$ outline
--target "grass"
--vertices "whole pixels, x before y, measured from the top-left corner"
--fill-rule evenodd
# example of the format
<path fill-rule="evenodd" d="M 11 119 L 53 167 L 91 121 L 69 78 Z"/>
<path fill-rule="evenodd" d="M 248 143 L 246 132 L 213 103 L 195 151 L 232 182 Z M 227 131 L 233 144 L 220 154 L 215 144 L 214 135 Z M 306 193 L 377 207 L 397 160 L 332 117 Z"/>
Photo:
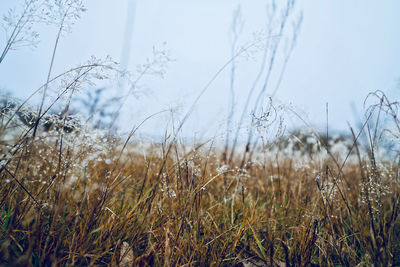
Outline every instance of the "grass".
<path fill-rule="evenodd" d="M 258 147 L 251 158 L 237 150 L 235 158 L 229 161 L 223 159 L 223 154 L 212 141 L 190 147 L 172 139 L 145 147 L 111 135 L 95 135 L 94 129 L 83 129 L 68 133 L 60 128 L 51 131 L 42 131 L 33 139 L 26 135 L 14 140 L 13 146 L 1 145 L 3 157 L 0 173 L 0 265 L 67 266 L 99 266 L 103 265 L 124 266 L 139 265 L 232 266 L 356 266 L 371 265 L 384 266 L 400 264 L 400 222 L 398 218 L 399 192 L 397 160 L 389 157 L 378 159 L 374 153 L 378 146 L 369 151 L 361 147 L 356 135 L 346 163 L 342 166 L 345 157 L 326 153 L 324 149 L 303 154 L 302 160 L 297 156 L 284 154 L 282 146 L 288 146 L 287 140 L 283 140 L 267 153 Z M 323 140 L 316 139 L 323 148 Z"/>
<path fill-rule="evenodd" d="M 366 115 L 358 130 L 350 127 L 349 134 L 335 138 L 313 131 L 294 131 L 286 136 L 282 116 L 284 106 L 274 107 L 271 98 L 267 108 L 261 107 L 274 65 L 280 38 L 291 15 L 295 1 L 288 0 L 280 10 L 272 3 L 267 32 L 241 48 L 235 46 L 240 32 L 240 9 L 234 15 L 232 58 L 221 67 L 201 91 L 177 128 L 167 131 L 161 143 L 140 143 L 134 134 L 142 124 L 162 111 L 148 117 L 125 137 L 118 136 L 114 131 L 101 131 L 95 128 L 113 127 L 122 106 L 140 85 L 140 80 L 147 75 L 162 76 L 171 58 L 166 51 L 154 49 L 153 56 L 133 74 L 118 69 L 117 64 L 109 58 L 102 60 L 94 58 L 83 64 L 57 75 L 53 75 L 53 63 L 56 59 L 59 42 L 86 9 L 80 0 L 47 1 L 29 0 L 21 3 L 20 13 L 12 9 L 4 18 L 7 41 L 0 58 L 0 65 L 11 50 L 37 44 L 38 34 L 31 30 L 38 24 L 56 25 L 57 31 L 46 82 L 23 102 L 5 98 L 0 100 L 0 266 L 297 266 L 400 266 L 399 173 L 399 150 L 400 122 L 398 118 L 399 104 L 391 101 L 380 91 L 371 93 L 367 99 L 373 101 L 366 110 Z M 231 66 L 230 105 L 225 142 L 222 146 L 214 138 L 191 145 L 180 140 L 182 128 L 198 101 L 218 76 Z M 252 49 L 261 49 L 261 69 L 249 91 L 242 115 L 234 113 L 235 58 L 256 52 Z M 80 99 L 87 111 L 87 121 L 72 116 L 77 92 L 113 77 L 129 80 L 129 95 L 107 99 L 103 96 L 104 88 L 88 94 L 88 99 Z M 239 145 L 240 130 L 245 127 L 249 105 L 254 102 L 250 126 L 244 149 Z M 294 24 L 290 51 L 293 49 L 301 22 L 301 15 Z M 38 109 L 27 106 L 40 94 L 42 98 Z M 284 57 L 284 66 L 273 94 L 278 88 L 291 52 Z M 231 137 L 234 115 L 240 115 L 238 126 Z M 281 25 L 275 37 L 273 26 Z M 256 87 L 260 79 L 265 81 L 261 88 Z M 293 109 L 288 110 L 305 122 Z"/>

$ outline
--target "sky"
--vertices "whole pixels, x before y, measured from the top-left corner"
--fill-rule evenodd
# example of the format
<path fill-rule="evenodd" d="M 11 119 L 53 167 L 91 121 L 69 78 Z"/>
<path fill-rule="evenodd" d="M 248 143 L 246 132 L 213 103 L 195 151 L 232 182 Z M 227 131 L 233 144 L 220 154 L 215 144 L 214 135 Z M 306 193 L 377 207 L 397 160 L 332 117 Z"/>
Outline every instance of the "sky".
<path fill-rule="evenodd" d="M 240 4 L 243 29 L 238 38 L 238 48 L 252 42 L 255 33 L 264 31 L 267 20 L 266 6 L 272 1 L 256 0 L 201 0 L 130 0 L 99 0 L 85 2 L 87 10 L 72 28 L 72 32 L 62 35 L 56 55 L 53 73 L 59 73 L 85 61 L 93 55 L 99 58 L 109 55 L 134 73 L 137 65 L 145 63 L 152 55 L 153 48 L 168 51 L 173 59 L 168 65 L 163 78 L 148 75 L 141 79 L 137 95 L 126 100 L 122 108 L 122 127 L 128 129 L 153 113 L 167 109 L 177 110 L 176 119 L 182 118 L 206 85 L 231 58 L 231 29 L 234 12 Z M 292 23 L 302 15 L 302 22 L 296 43 L 286 67 L 282 82 L 273 100 L 275 104 L 293 107 L 303 118 L 318 130 L 324 129 L 326 121 L 326 102 L 329 106 L 329 128 L 339 130 L 347 130 L 347 122 L 354 124 L 357 117 L 361 118 L 363 101 L 369 92 L 381 89 L 395 100 L 399 98 L 400 60 L 400 1 L 347 0 L 323 1 L 303 0 L 297 2 L 287 25 L 288 32 L 283 32 L 281 45 L 284 49 L 286 40 L 291 40 Z M 10 52 L 0 66 L 0 91 L 24 99 L 45 82 L 56 33 L 55 29 L 48 26 L 38 27 L 41 41 L 37 48 L 25 48 Z M 188 135 L 212 135 L 225 128 L 230 104 L 230 81 L 231 67 L 229 63 L 215 79 L 201 97 L 185 126 Z M 260 69 L 262 54 L 261 50 L 254 52 L 251 57 L 240 56 L 235 59 L 235 121 L 239 118 L 246 97 Z M 145 130 L 152 134 L 162 134 L 168 124 L 167 115 L 159 115 L 146 122 Z M 0 13 L 4 13 L 22 0 L 1 0 Z M 110 95 L 119 94 L 116 83 L 106 83 Z M 286 124 L 301 126 L 300 122 L 295 116 L 287 116 Z M 283 57 L 278 55 L 275 62 L 276 70 L 283 66 Z M 260 106 L 268 105 L 267 97 L 273 89 L 270 85 Z M 271 76 L 271 85 L 279 79 L 279 71 L 274 71 Z M 6 35 L 0 32 L 0 50 L 4 47 Z M 246 118 L 250 118 L 250 109 L 246 114 Z M 131 26 L 131 32 L 127 26 L 127 20 Z M 284 1 L 277 1 L 278 5 Z"/>

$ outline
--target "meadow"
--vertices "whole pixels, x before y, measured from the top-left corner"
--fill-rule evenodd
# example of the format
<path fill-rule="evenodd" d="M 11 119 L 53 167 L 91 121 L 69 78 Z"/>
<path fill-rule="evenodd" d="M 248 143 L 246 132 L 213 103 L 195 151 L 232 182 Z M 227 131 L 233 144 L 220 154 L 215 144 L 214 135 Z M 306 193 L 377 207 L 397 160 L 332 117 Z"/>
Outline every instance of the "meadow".
<path fill-rule="evenodd" d="M 189 146 L 175 138 L 166 136 L 163 142 L 149 144 L 124 140 L 107 132 L 83 126 L 70 129 L 65 119 L 46 128 L 44 124 L 33 139 L 34 122 L 25 126 L 18 117 L 18 106 L 8 103 L 8 109 L 2 106 L 1 185 L 0 216 L 1 232 L 0 261 L 2 265 L 65 265 L 69 266 L 106 265 L 121 266 L 142 265 L 303 266 L 357 266 L 372 265 L 381 266 L 398 265 L 400 252 L 398 158 L 390 155 L 386 147 L 380 148 L 377 133 L 368 128 L 370 147 L 360 146 L 361 130 L 346 138 L 322 138 L 311 133 L 296 132 L 267 146 L 258 146 L 242 151 L 239 147 L 231 158 L 211 140 Z M 381 94 L 375 112 L 392 112 L 393 105 Z M 394 112 L 392 118 L 398 123 Z"/>
<path fill-rule="evenodd" d="M 119 113 L 107 113 L 108 105 L 97 106 L 102 91 L 91 95 L 87 116 L 72 112 L 76 94 L 92 81 L 110 78 L 109 72 L 116 72 L 118 77 L 128 74 L 116 69 L 116 64 L 110 60 L 93 60 L 55 76 L 50 65 L 47 82 L 31 95 L 42 98 L 37 106 L 30 98 L 23 100 L 2 94 L 0 101 L 0 266 L 396 266 L 400 266 L 399 173 L 400 160 L 398 152 L 400 125 L 398 114 L 399 104 L 387 98 L 383 92 L 375 91 L 366 97 L 365 115 L 356 128 L 350 126 L 347 133 L 318 132 L 308 125 L 301 129 L 286 130 L 276 107 L 270 102 L 266 111 L 251 115 L 250 132 L 242 141 L 219 142 L 216 137 L 189 143 L 180 134 L 186 119 L 177 120 L 160 141 L 143 141 L 135 136 L 142 123 L 138 123 L 128 134 L 120 135 L 113 124 Z M 52 61 L 57 51 L 57 45 L 67 19 L 76 19 L 83 8 L 78 1 L 70 1 L 70 5 L 62 6 L 63 1 L 57 1 L 63 19 L 55 42 Z M 38 1 L 26 1 L 28 7 L 14 25 L 16 35 L 31 30 L 25 26 L 37 22 L 38 15 L 25 16 L 41 10 L 32 9 Z M 165 53 L 156 53 L 155 61 L 142 65 L 142 74 L 157 65 L 165 66 Z M 0 64 L 19 40 L 33 41 L 12 35 L 0 59 Z M 237 137 L 232 130 L 230 138 Z"/>

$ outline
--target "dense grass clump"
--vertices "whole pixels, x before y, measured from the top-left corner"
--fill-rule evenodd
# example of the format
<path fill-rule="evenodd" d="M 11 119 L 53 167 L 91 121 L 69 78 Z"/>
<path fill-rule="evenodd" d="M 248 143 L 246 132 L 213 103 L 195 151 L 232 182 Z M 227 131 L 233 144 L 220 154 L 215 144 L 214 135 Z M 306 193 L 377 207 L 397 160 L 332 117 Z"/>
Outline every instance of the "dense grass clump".
<path fill-rule="evenodd" d="M 268 148 L 255 146 L 255 150 L 241 152 L 239 148 L 229 161 L 212 141 L 190 147 L 170 138 L 161 143 L 148 144 L 130 141 L 83 126 L 68 132 L 62 127 L 53 127 L 48 130 L 43 126 L 39 126 L 36 137 L 31 137 L 35 124 L 16 132 L 18 117 L 9 122 L 13 112 L 3 110 L 0 181 L 0 264 L 4 266 L 13 265 L 56 266 L 99 265 L 128 266 L 134 265 L 257 266 L 348 266 L 362 265 L 393 266 L 400 264 L 400 222 L 398 218 L 399 191 L 397 158 L 379 151 L 377 139 L 371 137 L 369 149 L 362 146 L 357 134 L 337 151 L 334 147 L 338 142 L 332 139 L 329 149 L 323 149 L 327 141 L 312 135 L 280 140 Z M 304 139 L 322 148 L 311 150 Z M 284 147 L 293 149 L 291 154 Z M 290 145 L 296 140 L 297 146 Z M 308 149 L 301 152 L 301 147 Z"/>

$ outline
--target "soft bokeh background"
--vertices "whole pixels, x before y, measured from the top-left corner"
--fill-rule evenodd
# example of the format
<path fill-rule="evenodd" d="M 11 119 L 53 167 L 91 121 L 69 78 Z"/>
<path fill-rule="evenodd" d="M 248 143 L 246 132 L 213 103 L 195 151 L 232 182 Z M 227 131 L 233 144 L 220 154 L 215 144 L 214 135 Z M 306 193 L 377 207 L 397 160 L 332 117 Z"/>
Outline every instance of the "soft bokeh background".
<path fill-rule="evenodd" d="M 230 30 L 234 11 L 240 3 L 244 28 L 239 40 L 239 45 L 252 40 L 252 33 L 265 28 L 266 16 L 265 7 L 269 1 L 255 0 L 250 1 L 226 0 L 153 0 L 119 1 L 97 0 L 85 3 L 88 10 L 74 26 L 72 32 L 62 38 L 56 57 L 54 74 L 83 62 L 92 55 L 103 57 L 109 55 L 133 71 L 151 55 L 153 47 L 169 49 L 173 59 L 163 79 L 149 77 L 143 80 L 139 99 L 131 96 L 123 108 L 121 128 L 127 129 L 152 113 L 168 108 L 178 108 L 183 116 L 199 93 L 213 76 L 231 57 Z M 354 118 L 361 116 L 363 100 L 370 91 L 381 89 L 395 99 L 399 96 L 398 82 L 400 75 L 400 2 L 395 0 L 379 1 L 348 1 L 344 0 L 326 1 L 301 0 L 297 2 L 294 17 L 303 14 L 303 21 L 296 46 L 288 64 L 283 81 L 274 101 L 294 106 L 302 116 L 318 129 L 323 129 L 326 120 L 325 107 L 329 102 L 329 125 L 331 129 L 347 130 L 347 122 L 355 123 Z M 26 97 L 45 82 L 55 36 L 55 29 L 44 26 L 38 29 L 41 35 L 41 42 L 36 49 L 26 48 L 11 52 L 0 66 L 0 90 L 22 98 Z M 214 82 L 198 103 L 185 129 L 188 134 L 211 135 L 223 127 L 228 113 L 230 72 L 228 67 Z M 245 97 L 259 69 L 259 61 L 240 57 L 237 62 L 237 71 L 235 88 L 237 109 L 241 111 Z M 153 135 L 162 134 L 167 124 L 164 116 L 159 116 L 148 123 L 143 129 Z M 0 14 L 22 1 L 12 0 L 0 0 Z M 118 94 L 115 83 L 109 83 L 109 94 Z M 0 49 L 4 47 L 5 35 L 0 33 Z M 288 124 L 301 125 L 298 121 L 289 119 Z M 127 26 L 132 25 L 131 36 Z M 124 50 L 124 43 L 129 49 Z"/>

